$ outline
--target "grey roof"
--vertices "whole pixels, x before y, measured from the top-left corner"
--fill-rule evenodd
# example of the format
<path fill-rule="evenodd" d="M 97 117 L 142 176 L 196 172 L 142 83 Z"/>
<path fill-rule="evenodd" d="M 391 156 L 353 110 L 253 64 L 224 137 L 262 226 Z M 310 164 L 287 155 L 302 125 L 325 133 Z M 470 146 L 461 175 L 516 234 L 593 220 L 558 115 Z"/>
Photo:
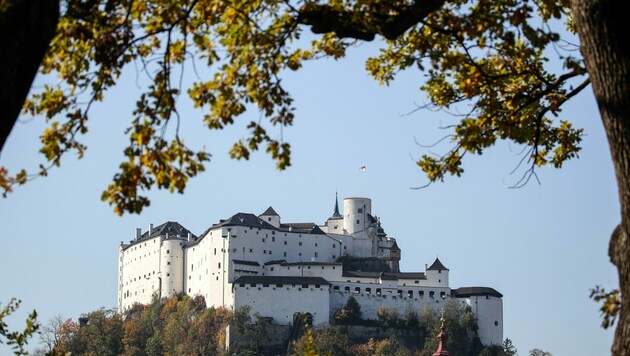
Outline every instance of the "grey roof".
<path fill-rule="evenodd" d="M 317 224 L 310 222 L 306 223 L 289 223 L 281 224 L 279 230 L 312 234 L 326 234 L 319 227 Z"/>
<path fill-rule="evenodd" d="M 343 271 L 343 277 L 347 277 L 368 278 L 380 278 L 383 280 L 397 280 L 398 278 L 397 273 L 380 272 L 358 271 Z"/>
<path fill-rule="evenodd" d="M 169 239 L 178 239 L 187 240 L 188 235 L 190 232 L 193 241 L 195 241 L 199 238 L 187 229 L 177 222 L 168 221 L 168 222 L 162 224 L 154 227 L 152 231 L 146 231 L 142 234 L 140 238 L 136 240 L 132 240 L 129 244 L 124 246 L 125 249 L 135 244 L 160 236 L 168 236 Z"/>
<path fill-rule="evenodd" d="M 279 216 L 279 215 L 271 206 L 267 208 L 260 216 Z"/>
<path fill-rule="evenodd" d="M 239 276 L 233 283 L 234 285 L 241 284 L 277 284 L 300 285 L 308 284 L 309 285 L 330 285 L 330 283 L 323 278 L 319 277 L 275 276 Z"/>
<path fill-rule="evenodd" d="M 397 273 L 387 272 L 380 272 L 358 271 L 343 271 L 343 277 L 373 278 L 380 278 L 383 280 L 413 279 L 421 280 L 426 278 L 425 274 L 421 272 L 401 272 Z"/>
<path fill-rule="evenodd" d="M 230 226 L 243 226 L 260 227 L 270 229 L 275 229 L 275 227 L 268 223 L 262 220 L 253 214 L 249 213 L 238 213 L 227 219 L 222 220 L 218 223 L 213 225 L 213 227 Z"/>
<path fill-rule="evenodd" d="M 237 264 L 246 265 L 256 266 L 260 266 L 260 264 L 258 262 L 254 261 L 241 260 L 237 259 L 232 259 L 233 262 Z"/>
<path fill-rule="evenodd" d="M 329 219 L 333 219 L 335 220 L 339 219 L 343 219 L 343 218 L 339 211 L 338 200 L 338 196 L 336 192 L 335 203 L 333 214 Z"/>
<path fill-rule="evenodd" d="M 398 245 L 397 244 L 396 240 L 394 240 L 394 242 L 390 249 L 393 250 L 401 251 L 400 250 L 400 249 Z M 443 269 L 445 269 L 444 267 Z"/>
<path fill-rule="evenodd" d="M 434 262 L 427 270 L 448 270 L 441 262 L 438 257 L 436 259 Z"/>
<path fill-rule="evenodd" d="M 311 265 L 343 265 L 343 263 L 339 262 L 317 262 L 313 261 L 293 262 L 289 262 L 283 261 L 285 262 L 279 263 L 283 266 L 290 266 Z"/>
<path fill-rule="evenodd" d="M 284 260 L 274 260 L 266 262 L 263 264 L 266 265 L 279 264 L 286 263 L 286 260 L 282 259 Z"/>
<path fill-rule="evenodd" d="M 492 296 L 502 298 L 503 296 L 501 293 L 492 288 L 488 287 L 460 287 L 462 288 L 452 289 L 452 296 L 458 298 L 463 298 L 473 296 Z"/>
<path fill-rule="evenodd" d="M 373 216 L 371 214 L 367 214 L 368 220 L 369 218 L 370 223 L 377 223 L 377 219 Z"/>
<path fill-rule="evenodd" d="M 425 273 L 421 272 L 400 272 L 397 274 L 399 279 L 426 279 Z"/>

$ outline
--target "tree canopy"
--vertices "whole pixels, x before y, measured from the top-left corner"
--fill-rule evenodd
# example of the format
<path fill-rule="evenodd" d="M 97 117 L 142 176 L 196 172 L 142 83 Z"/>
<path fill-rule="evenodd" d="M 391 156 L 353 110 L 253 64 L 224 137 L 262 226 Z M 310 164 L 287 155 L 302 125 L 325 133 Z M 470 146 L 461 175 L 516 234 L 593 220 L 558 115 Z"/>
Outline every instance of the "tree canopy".
<path fill-rule="evenodd" d="M 480 154 L 498 140 L 509 140 L 529 147 L 523 159 L 529 163 L 520 185 L 528 180 L 536 166 L 551 164 L 557 168 L 578 154 L 582 132 L 567 121 L 553 119 L 560 113 L 562 104 L 589 84 L 576 46 L 560 38 L 557 20 L 565 21 L 570 31 L 573 27 L 567 1 L 405 1 L 399 2 L 363 1 L 218 1 L 89 1 L 61 0 L 61 14 L 55 34 L 41 64 L 40 72 L 61 79 L 57 84 L 45 85 L 42 90 L 34 90 L 24 104 L 23 114 L 45 117 L 50 124 L 41 137 L 41 152 L 49 163 L 41 165 L 39 172 L 20 171 L 12 175 L 4 169 L 0 171 L 0 183 L 5 193 L 37 174 L 44 175 L 70 151 L 82 156 L 86 148 L 80 137 L 87 132 L 92 104 L 104 99 L 128 66 L 135 66 L 151 80 L 138 99 L 126 132 L 130 141 L 124 152 L 125 160 L 102 196 L 120 214 L 127 212 L 137 213 L 150 203 L 144 192 L 154 186 L 182 193 L 189 179 L 203 171 L 211 154 L 188 145 L 179 134 L 178 96 L 187 94 L 204 113 L 204 123 L 213 131 L 244 119 L 250 135 L 236 142 L 229 154 L 235 159 L 248 159 L 251 152 L 262 148 L 272 156 L 280 170 L 291 165 L 290 144 L 268 132 L 274 128 L 293 124 L 295 108 L 291 94 L 282 86 L 282 72 L 299 70 L 304 61 L 326 57 L 341 58 L 358 42 L 379 39 L 384 45 L 379 55 L 366 61 L 366 70 L 383 85 L 393 81 L 397 73 L 413 66 L 425 74 L 421 89 L 427 93 L 430 107 L 459 112 L 460 120 L 449 135 L 450 151 L 442 156 L 423 155 L 418 164 L 431 182 L 463 173 L 462 160 L 467 153 Z M 180 76 L 186 63 L 194 61 L 208 66 L 213 74 L 183 88 Z M 564 70 L 555 72 L 546 67 L 551 53 L 564 63 Z M 247 120 L 246 111 L 258 111 L 266 120 Z M 310 41 L 300 39 L 305 29 L 321 35 Z"/>

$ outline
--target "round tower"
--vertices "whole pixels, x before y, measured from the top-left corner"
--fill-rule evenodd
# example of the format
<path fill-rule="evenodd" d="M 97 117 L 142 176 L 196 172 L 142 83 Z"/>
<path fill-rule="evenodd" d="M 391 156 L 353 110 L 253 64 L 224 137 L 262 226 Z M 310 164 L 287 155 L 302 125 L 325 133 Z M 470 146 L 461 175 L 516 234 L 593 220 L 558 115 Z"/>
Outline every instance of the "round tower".
<path fill-rule="evenodd" d="M 160 262 L 160 279 L 160 297 L 170 297 L 183 291 L 184 285 L 184 252 L 180 240 L 161 236 L 162 240 Z"/>
<path fill-rule="evenodd" d="M 353 234 L 364 231 L 368 227 L 369 223 L 368 214 L 371 214 L 371 199 L 367 198 L 346 198 L 344 201 L 344 218 L 343 227 L 349 234 Z"/>

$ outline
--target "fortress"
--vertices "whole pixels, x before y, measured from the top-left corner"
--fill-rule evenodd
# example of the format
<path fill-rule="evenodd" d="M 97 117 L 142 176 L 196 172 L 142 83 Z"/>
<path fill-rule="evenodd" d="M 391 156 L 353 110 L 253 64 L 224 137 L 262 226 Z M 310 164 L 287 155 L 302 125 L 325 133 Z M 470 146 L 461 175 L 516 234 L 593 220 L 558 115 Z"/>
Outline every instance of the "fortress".
<path fill-rule="evenodd" d="M 410 310 L 418 311 L 426 304 L 438 310 L 448 298 L 453 298 L 471 306 L 479 326 L 479 337 L 484 345 L 501 344 L 503 340 L 503 317 L 502 294 L 489 287 L 462 287 L 454 289 L 449 286 L 449 271 L 438 258 L 422 272 L 400 272 L 399 265 L 401 251 L 394 238 L 387 236 L 378 218 L 372 214 L 371 200 L 367 198 L 345 198 L 343 202 L 343 216 L 336 199 L 332 216 L 322 225 L 311 223 L 283 223 L 280 216 L 270 206 L 263 214 L 238 213 L 213 225 L 198 237 L 176 222 L 168 222 L 155 227 L 151 224 L 148 231 L 136 230 L 135 238 L 128 243 L 121 242 L 118 255 L 118 310 L 124 311 L 135 303 L 149 304 L 153 295 L 168 297 L 183 292 L 191 296 L 202 295 L 208 306 L 236 309 L 249 304 L 251 310 L 271 319 L 273 324 L 290 325 L 296 312 L 311 314 L 314 326 L 329 325 L 336 309 L 344 306 L 351 295 L 360 303 L 364 319 L 377 319 L 377 311 L 381 305 L 396 310 L 403 316 Z"/>

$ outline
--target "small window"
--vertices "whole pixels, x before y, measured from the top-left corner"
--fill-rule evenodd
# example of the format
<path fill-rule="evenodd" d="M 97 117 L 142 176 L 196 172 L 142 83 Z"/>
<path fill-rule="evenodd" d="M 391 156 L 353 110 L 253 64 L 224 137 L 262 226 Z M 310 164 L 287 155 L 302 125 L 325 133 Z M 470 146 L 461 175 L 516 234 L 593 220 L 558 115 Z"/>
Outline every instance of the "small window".
<path fill-rule="evenodd" d="M 429 294 L 430 298 L 434 298 L 434 293 L 435 295 L 434 291 L 430 291 Z"/>
<path fill-rule="evenodd" d="M 287 245 L 287 241 L 284 241 L 284 245 Z"/>
<path fill-rule="evenodd" d="M 339 286 L 334 286 L 333 289 L 334 291 L 338 291 L 339 290 Z"/>
<path fill-rule="evenodd" d="M 363 213 L 363 209 L 361 208 L 359 208 L 358 211 L 359 214 Z"/>
<path fill-rule="evenodd" d="M 498 324 L 498 321 L 495 320 L 494 323 L 495 326 L 498 326 L 499 322 Z"/>
<path fill-rule="evenodd" d="M 381 296 L 382 292 L 380 288 L 377 288 L 376 290 L 376 294 L 377 296 Z"/>
<path fill-rule="evenodd" d="M 239 286 L 240 287 L 245 287 L 245 284 L 244 283 L 240 283 Z"/>
<path fill-rule="evenodd" d="M 170 250 L 167 250 L 166 253 L 169 254 L 170 252 Z"/>
<path fill-rule="evenodd" d="M 315 252 L 314 254 L 314 258 L 315 256 L 317 258 L 318 256 L 318 252 Z"/>
<path fill-rule="evenodd" d="M 356 223 L 359 224 L 360 224 L 360 220 L 356 220 Z"/>
<path fill-rule="evenodd" d="M 305 289 L 309 287 L 309 285 L 308 284 L 304 284 L 303 283 L 302 288 L 306 288 Z"/>
<path fill-rule="evenodd" d="M 167 261 L 167 265 L 170 265 L 172 263 L 169 261 Z"/>
<path fill-rule="evenodd" d="M 420 297 L 424 297 L 424 291 L 420 290 L 422 291 L 419 291 L 419 295 Z"/>
<path fill-rule="evenodd" d="M 302 242 L 299 242 L 299 246 L 302 246 Z"/>
<path fill-rule="evenodd" d="M 218 263 L 218 267 L 220 270 L 221 266 L 221 263 Z"/>

